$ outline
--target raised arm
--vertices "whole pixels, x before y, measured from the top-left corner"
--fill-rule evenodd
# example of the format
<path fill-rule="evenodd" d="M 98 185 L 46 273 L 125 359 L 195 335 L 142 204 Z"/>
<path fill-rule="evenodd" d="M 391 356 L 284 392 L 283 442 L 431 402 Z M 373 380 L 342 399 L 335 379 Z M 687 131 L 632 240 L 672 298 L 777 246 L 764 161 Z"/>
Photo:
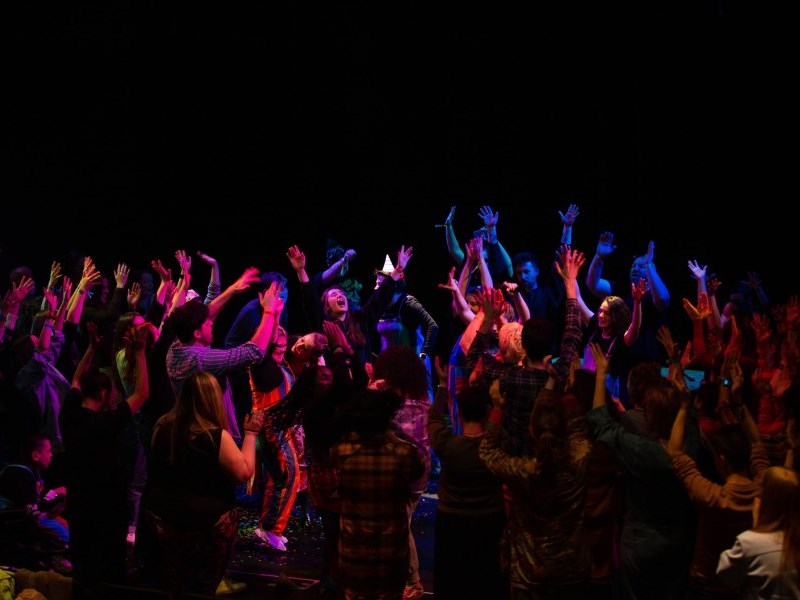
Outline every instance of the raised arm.
<path fill-rule="evenodd" d="M 310 279 L 306 271 L 306 259 L 305 254 L 301 251 L 297 245 L 290 246 L 285 254 L 295 272 L 299 282 L 302 283 L 308 283 Z"/>
<path fill-rule="evenodd" d="M 450 268 L 446 283 L 437 284 L 439 288 L 451 291 L 453 312 L 460 318 L 465 325 L 469 323 L 473 320 L 475 315 L 469 306 L 466 300 L 461 292 L 455 279 L 455 274 L 456 266 Z"/>
<path fill-rule="evenodd" d="M 344 276 L 349 267 L 349 263 L 356 257 L 356 251 L 353 249 L 348 249 L 338 260 L 331 264 L 329 268 L 322 273 L 321 280 L 321 286 L 323 289 L 327 287 L 337 280 L 338 277 Z"/>
<path fill-rule="evenodd" d="M 68 306 L 66 321 L 75 324 L 79 323 L 82 315 L 87 293 L 91 287 L 97 284 L 100 280 L 101 274 L 96 268 L 90 256 L 84 259 L 84 265 L 81 279 L 78 284 L 73 293 Z"/>
<path fill-rule="evenodd" d="M 574 204 L 570 204 L 566 213 L 558 212 L 562 223 L 562 231 L 560 244 L 572 245 L 572 234 L 574 222 L 579 214 L 578 206 Z"/>
<path fill-rule="evenodd" d="M 210 278 L 204 303 L 208 304 L 221 294 L 221 279 L 218 261 L 214 258 L 198 250 L 195 254 L 210 267 Z"/>
<path fill-rule="evenodd" d="M 53 261 L 51 265 L 50 274 L 47 286 L 46 287 L 50 290 L 54 290 L 55 287 L 62 274 L 61 269 L 61 265 L 57 261 Z M 47 299 L 46 297 L 43 297 L 41 305 L 40 310 L 48 310 Z"/>
<path fill-rule="evenodd" d="M 642 264 L 655 308 L 660 311 L 664 311 L 668 308 L 670 300 L 669 291 L 657 271 L 654 262 L 655 243 L 651 240 L 648 245 L 647 253 L 644 255 Z"/>
<path fill-rule="evenodd" d="M 641 305 L 642 299 L 648 290 L 647 284 L 645 280 L 640 278 L 638 282 L 631 284 L 631 291 L 633 302 L 633 308 L 631 316 L 631 322 L 625 332 L 624 339 L 626 346 L 630 347 L 637 341 L 641 325 L 642 317 L 642 309 Z"/>
<path fill-rule="evenodd" d="M 254 473 L 256 461 L 256 439 L 264 424 L 266 409 L 254 411 L 244 417 L 244 439 L 240 450 L 233 439 L 227 431 L 223 429 L 220 447 L 219 458 L 220 466 L 234 482 L 241 484 L 247 481 Z"/>
<path fill-rule="evenodd" d="M 605 260 L 617 247 L 614 243 L 614 235 L 611 231 L 602 232 L 599 238 L 595 254 L 591 262 L 587 271 L 586 282 L 587 289 L 600 300 L 611 294 L 611 286 L 610 282 L 602 277 Z"/>
<path fill-rule="evenodd" d="M 499 218 L 499 212 L 492 212 L 491 206 L 482 206 L 479 212 L 479 217 L 483 219 L 485 228 L 487 232 L 487 254 L 495 267 L 498 275 L 502 275 L 506 278 L 511 278 L 513 275 L 513 267 L 511 258 L 501 243 L 499 242 L 497 234 L 497 225 Z"/>
<path fill-rule="evenodd" d="M 254 283 L 259 282 L 259 271 L 254 267 L 248 267 L 240 277 L 223 292 L 218 296 L 208 305 L 209 311 L 209 317 L 213 320 L 230 300 L 234 296 L 245 291 Z"/>
<path fill-rule="evenodd" d="M 444 224 L 446 243 L 448 251 L 456 265 L 460 265 L 464 261 L 465 255 L 461 249 L 456 236 L 452 223 L 456 207 L 457 206 L 452 206 Z"/>

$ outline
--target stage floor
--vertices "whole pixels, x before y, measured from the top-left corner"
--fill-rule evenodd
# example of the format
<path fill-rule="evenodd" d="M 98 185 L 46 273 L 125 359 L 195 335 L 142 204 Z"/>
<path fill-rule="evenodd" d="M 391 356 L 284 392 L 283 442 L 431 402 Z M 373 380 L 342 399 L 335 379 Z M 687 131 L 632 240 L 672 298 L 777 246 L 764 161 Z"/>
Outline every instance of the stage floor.
<path fill-rule="evenodd" d="M 301 498 L 294 506 L 291 520 L 284 534 L 288 539 L 286 552 L 277 551 L 255 537 L 254 532 L 258 519 L 260 502 L 258 498 L 242 495 L 237 499 L 241 510 L 239 537 L 229 569 L 229 574 L 234 580 L 247 582 L 248 590 L 234 597 L 241 599 L 278 597 L 295 599 L 306 598 L 317 598 L 319 594 L 319 581 L 322 565 L 322 526 L 312 506 L 305 517 Z M 433 549 L 433 536 L 438 484 L 438 480 L 430 480 L 426 494 L 421 499 L 412 518 L 412 528 L 414 532 L 420 563 L 421 579 L 429 598 L 432 591 Z"/>

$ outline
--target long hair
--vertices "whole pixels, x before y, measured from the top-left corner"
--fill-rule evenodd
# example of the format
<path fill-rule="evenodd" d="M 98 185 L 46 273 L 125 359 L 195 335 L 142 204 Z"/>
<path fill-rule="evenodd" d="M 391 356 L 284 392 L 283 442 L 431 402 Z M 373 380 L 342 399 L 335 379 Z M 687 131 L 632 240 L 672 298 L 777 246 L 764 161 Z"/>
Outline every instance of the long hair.
<path fill-rule="evenodd" d="M 534 453 L 542 476 L 548 479 L 553 479 L 559 473 L 569 468 L 570 460 L 570 454 L 567 436 L 566 418 L 564 408 L 559 399 L 553 398 L 537 398 L 530 420 L 529 428 L 535 444 Z"/>
<path fill-rule="evenodd" d="M 761 500 L 756 524 L 753 531 L 764 532 L 783 531 L 783 548 L 780 566 L 782 572 L 793 571 L 800 573 L 800 482 L 797 471 L 779 466 L 773 466 L 766 470 L 763 480 Z"/>
<path fill-rule="evenodd" d="M 623 298 L 614 295 L 605 297 L 604 301 L 608 304 L 611 335 L 615 336 L 625 331 L 631 323 L 631 311 Z"/>
<path fill-rule="evenodd" d="M 427 372 L 424 364 L 415 351 L 408 347 L 403 345 L 389 347 L 382 351 L 374 363 L 373 379 L 384 379 L 389 386 L 405 398 L 412 398 L 416 399 L 428 397 L 428 387 Z"/>
<path fill-rule="evenodd" d="M 361 321 L 363 317 L 358 309 L 353 311 L 348 297 L 348 308 L 343 321 L 343 329 L 349 341 L 356 346 L 363 347 L 367 341 Z M 336 290 L 346 296 L 348 296 L 344 289 L 337 285 L 326 288 L 321 297 L 321 301 L 323 314 L 326 319 L 332 320 L 332 316 L 329 310 L 328 299 L 331 291 Z"/>
<path fill-rule="evenodd" d="M 216 377 L 212 374 L 202 370 L 191 374 L 185 383 L 172 409 L 158 420 L 153 435 L 153 442 L 161 429 L 165 428 L 168 432 L 170 448 L 169 453 L 169 462 L 174 463 L 177 448 L 182 447 L 188 442 L 199 435 L 205 434 L 211 437 L 211 431 L 218 428 L 224 430 L 227 426 L 227 420 L 222 401 L 222 392 Z"/>

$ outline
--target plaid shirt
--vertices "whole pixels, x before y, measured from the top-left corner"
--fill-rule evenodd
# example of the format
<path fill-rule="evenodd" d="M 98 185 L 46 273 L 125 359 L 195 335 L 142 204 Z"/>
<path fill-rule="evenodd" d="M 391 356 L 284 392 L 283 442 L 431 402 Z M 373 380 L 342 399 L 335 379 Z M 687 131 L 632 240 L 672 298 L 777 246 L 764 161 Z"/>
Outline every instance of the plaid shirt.
<path fill-rule="evenodd" d="M 504 363 L 485 351 L 490 342 L 490 334 L 478 333 L 469 349 L 468 358 L 468 368 L 472 370 L 480 357 L 483 365 L 481 374 L 478 379 L 480 385 L 484 385 L 488 388 L 494 379 L 500 379 L 500 392 L 506 395 L 503 427 L 508 435 L 508 446 L 503 449 L 513 456 L 531 456 L 533 446 L 527 429 L 537 394 L 544 388 L 548 378 L 547 372 L 542 369 L 533 369 L 523 366 Z M 565 326 L 560 346 L 559 359 L 554 367 L 560 379 L 566 377 L 581 340 L 580 313 L 576 299 L 567 299 L 566 304 Z"/>
<path fill-rule="evenodd" d="M 424 473 L 424 467 L 417 449 L 413 444 L 398 438 L 392 431 L 368 440 L 361 440 L 354 432 L 331 449 L 331 458 L 337 473 L 339 495 L 342 501 L 339 543 L 339 561 L 344 586 L 348 597 L 361 594 L 365 597 L 400 596 L 403 590 L 409 563 L 409 522 L 407 509 L 411 496 L 413 483 Z"/>

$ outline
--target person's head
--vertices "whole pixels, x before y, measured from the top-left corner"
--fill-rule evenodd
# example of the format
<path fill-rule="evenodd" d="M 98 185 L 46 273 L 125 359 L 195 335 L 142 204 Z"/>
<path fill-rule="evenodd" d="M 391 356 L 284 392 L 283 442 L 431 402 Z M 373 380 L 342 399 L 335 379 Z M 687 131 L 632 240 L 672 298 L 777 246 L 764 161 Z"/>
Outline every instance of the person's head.
<path fill-rule="evenodd" d="M 522 329 L 522 346 L 528 359 L 532 361 L 540 361 L 551 352 L 555 339 L 555 328 L 552 322 L 543 318 L 532 317 L 525 322 Z"/>
<path fill-rule="evenodd" d="M 328 288 L 323 292 L 321 300 L 324 315 L 329 319 L 333 320 L 337 320 L 343 317 L 349 311 L 349 302 L 346 293 L 341 287 L 335 285 Z"/>
<path fill-rule="evenodd" d="M 596 372 L 587 369 L 579 368 L 575 370 L 573 375 L 574 379 L 567 387 L 562 397 L 562 402 L 568 415 L 582 415 L 592 408 L 595 384 Z"/>
<path fill-rule="evenodd" d="M 374 289 L 378 289 L 385 279 L 391 275 L 395 268 L 388 254 L 387 253 L 383 267 L 379 269 L 375 269 L 376 284 Z M 398 281 L 397 280 L 396 292 L 402 292 L 405 288 L 404 277 Z"/>
<path fill-rule="evenodd" d="M 321 356 L 328 350 L 328 345 L 326 336 L 317 332 L 312 332 L 298 338 L 291 346 L 291 356 L 304 363 L 316 364 Z"/>
<path fill-rule="evenodd" d="M 474 286 L 471 286 L 466 289 L 465 300 L 474 314 L 478 314 L 482 307 L 482 285 L 478 285 Z"/>
<path fill-rule="evenodd" d="M 121 315 L 115 324 L 113 348 L 115 352 L 127 346 L 132 338 L 132 333 L 135 328 L 146 322 L 143 316 L 135 312 L 129 312 Z"/>
<path fill-rule="evenodd" d="M 274 342 L 270 343 L 268 351 L 273 360 L 278 363 L 282 363 L 285 359 L 285 355 L 288 347 L 288 335 L 286 330 L 282 327 L 278 325 L 278 331 Z"/>
<path fill-rule="evenodd" d="M 283 274 L 273 271 L 261 273 L 259 283 L 255 284 L 254 289 L 259 292 L 262 292 L 270 288 L 273 281 L 278 283 L 279 295 L 285 304 L 288 300 L 288 283 L 287 279 Z"/>
<path fill-rule="evenodd" d="M 203 371 L 196 371 L 190 375 L 184 384 L 173 409 L 176 423 L 188 425 L 190 429 L 197 427 L 195 431 L 212 427 L 218 427 L 223 429 L 227 427 L 227 419 L 222 400 L 222 392 L 218 380 L 213 374 Z"/>
<path fill-rule="evenodd" d="M 499 331 L 499 350 L 501 354 L 503 362 L 509 364 L 517 364 L 524 357 L 524 351 L 522 345 L 522 335 L 523 325 L 515 321 L 504 324 Z"/>
<path fill-rule="evenodd" d="M 544 476 L 553 476 L 567 467 L 569 462 L 569 447 L 567 441 L 567 432 L 565 410 L 559 399 L 552 398 L 537 398 L 529 422 L 529 432 L 534 443 L 535 456 Z"/>
<path fill-rule="evenodd" d="M 740 423 L 724 425 L 707 436 L 713 450 L 715 466 L 720 475 L 726 476 L 732 473 L 747 474 L 749 466 L 751 450 L 751 445 Z"/>
<path fill-rule="evenodd" d="M 757 498 L 753 508 L 754 518 L 754 530 L 761 532 L 783 531 L 783 544 L 780 568 L 781 572 L 800 571 L 800 480 L 797 471 L 781 466 L 772 466 L 766 470 L 763 478 L 761 498 Z"/>
<path fill-rule="evenodd" d="M 466 386 L 461 389 L 457 396 L 459 412 L 458 413 L 459 418 L 463 424 L 470 423 L 484 423 L 491 407 L 491 399 L 488 389 L 484 386 Z"/>
<path fill-rule="evenodd" d="M 148 271 L 143 271 L 140 276 L 139 281 L 141 288 L 141 294 L 143 298 L 149 295 L 154 292 L 156 288 L 154 278 L 152 273 Z"/>
<path fill-rule="evenodd" d="M 636 363 L 632 366 L 628 374 L 627 383 L 628 397 L 632 407 L 641 408 L 645 393 L 650 387 L 656 386 L 667 385 L 667 380 L 661 375 L 661 367 L 658 362 L 649 361 Z"/>
<path fill-rule="evenodd" d="M 207 306 L 201 302 L 187 302 L 173 311 L 172 320 L 173 326 L 177 337 L 181 343 L 186 344 L 197 342 L 204 346 L 210 345 L 213 340 L 213 322 L 209 316 L 209 311 Z"/>
<path fill-rule="evenodd" d="M 368 439 L 385 433 L 389 428 L 394 416 L 403 403 L 402 397 L 394 391 L 389 389 L 379 389 L 367 388 L 359 390 L 353 394 L 350 400 L 342 407 L 342 412 L 345 417 L 343 421 L 351 423 L 350 429 L 364 439 Z"/>
<path fill-rule="evenodd" d="M 100 304 L 104 306 L 108 304 L 110 300 L 110 294 L 111 294 L 109 277 L 103 275 L 100 280 L 100 285 L 97 293 Z"/>
<path fill-rule="evenodd" d="M 32 433 L 27 436 L 24 441 L 23 453 L 22 455 L 24 462 L 41 470 L 46 470 L 50 466 L 53 455 L 51 440 L 45 435 L 41 433 Z"/>
<path fill-rule="evenodd" d="M 647 279 L 647 261 L 645 255 L 633 258 L 629 274 L 631 283 L 637 284 L 640 279 Z"/>
<path fill-rule="evenodd" d="M 660 439 L 669 439 L 674 421 L 680 406 L 680 398 L 677 389 L 671 385 L 665 386 L 652 386 L 645 391 L 642 406 L 648 430 Z"/>
<path fill-rule="evenodd" d="M 518 284 L 527 290 L 536 289 L 538 285 L 539 265 L 537 258 L 531 252 L 523 252 L 514 256 L 512 263 L 516 279 Z"/>
<path fill-rule="evenodd" d="M 418 398 L 426 397 L 428 393 L 427 371 L 425 365 L 414 350 L 404 345 L 386 347 L 375 361 L 373 371 L 373 380 L 383 379 L 393 389 L 405 397 Z"/>
<path fill-rule="evenodd" d="M 110 377 L 104 372 L 95 366 L 90 366 L 86 372 L 82 374 L 79 380 L 79 385 L 84 397 L 99 404 L 100 411 L 106 409 L 114 399 L 116 394 L 116 390 Z"/>
<path fill-rule="evenodd" d="M 597 312 L 597 322 L 599 327 L 613 336 L 625 331 L 629 325 L 631 320 L 631 311 L 624 299 L 618 296 L 607 296 L 601 304 Z"/>

